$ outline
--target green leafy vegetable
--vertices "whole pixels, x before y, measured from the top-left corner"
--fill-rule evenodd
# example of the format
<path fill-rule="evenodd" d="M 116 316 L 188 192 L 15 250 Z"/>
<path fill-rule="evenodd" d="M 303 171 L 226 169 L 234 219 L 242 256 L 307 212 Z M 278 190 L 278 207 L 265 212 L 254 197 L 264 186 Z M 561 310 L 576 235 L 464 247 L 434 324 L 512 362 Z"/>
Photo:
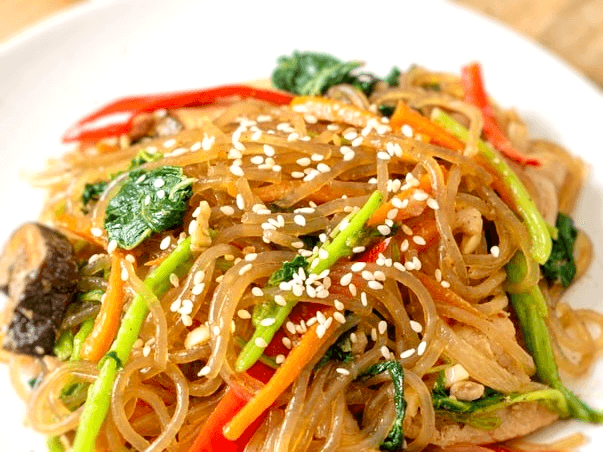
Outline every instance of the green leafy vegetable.
<path fill-rule="evenodd" d="M 522 402 L 537 401 L 545 404 L 551 409 L 563 415 L 568 416 L 568 408 L 564 396 L 558 389 L 547 389 L 524 393 L 503 394 L 490 388 L 486 388 L 483 396 L 473 401 L 464 401 L 450 396 L 449 392 L 445 387 L 444 383 L 443 372 L 441 372 L 432 391 L 432 399 L 434 408 L 438 414 L 444 415 L 456 422 L 468 424 L 483 430 L 490 430 L 500 426 L 500 419 L 492 413 L 514 404 Z"/>
<path fill-rule="evenodd" d="M 521 326 L 526 346 L 534 359 L 536 367 L 536 374 L 542 383 L 546 384 L 562 393 L 567 403 L 567 412 L 558 414 L 563 417 L 570 416 L 584 421 L 596 423 L 603 423 L 603 411 L 593 409 L 584 403 L 563 384 L 560 377 L 546 319 L 549 314 L 547 302 L 537 284 L 527 292 L 509 294 L 511 302 Z M 506 265 L 507 277 L 512 282 L 522 281 L 524 269 L 516 262 L 520 262 L 525 258 L 519 253 Z"/>
<path fill-rule="evenodd" d="M 279 57 L 277 61 L 278 65 L 272 75 L 272 81 L 275 87 L 301 95 L 317 95 L 322 94 L 331 86 L 342 83 L 350 83 L 354 81 L 354 77 L 350 75 L 351 71 L 360 66 L 361 62 L 344 62 L 328 54 L 313 52 L 302 52 L 294 51 L 292 55 Z"/>
<path fill-rule="evenodd" d="M 334 360 L 345 363 L 349 362 L 353 360 L 353 354 L 350 339 L 349 339 L 352 332 L 352 328 L 343 333 L 334 344 L 329 347 L 321 359 L 314 368 L 318 369 L 322 368 L 328 361 Z"/>
<path fill-rule="evenodd" d="M 298 254 L 293 260 L 284 263 L 281 268 L 273 273 L 269 279 L 267 285 L 270 286 L 278 286 L 280 282 L 292 280 L 293 274 L 297 273 L 299 268 L 306 269 L 308 265 L 306 258 Z"/>
<path fill-rule="evenodd" d="M 381 104 L 378 108 L 379 111 L 382 116 L 390 117 L 393 115 L 395 108 L 396 107 L 392 106 Z"/>
<path fill-rule="evenodd" d="M 85 186 L 81 196 L 81 200 L 84 206 L 88 205 L 91 202 L 99 201 L 100 197 L 107 187 L 108 183 L 103 181 L 91 184 L 87 183 Z"/>
<path fill-rule="evenodd" d="M 352 72 L 363 64 L 357 61 L 345 62 L 329 54 L 314 52 L 304 52 L 294 51 L 291 56 L 280 56 L 277 61 L 278 67 L 272 72 L 272 82 L 275 87 L 281 89 L 301 95 L 318 95 L 323 94 L 332 86 L 343 83 L 351 84 L 368 96 L 373 92 L 376 83 L 383 79 L 369 72 L 364 72 L 355 74 Z M 394 67 L 384 80 L 391 86 L 398 86 L 398 78 L 401 72 L 398 68 Z"/>
<path fill-rule="evenodd" d="M 116 195 L 112 198 L 107 206 L 104 225 L 110 240 L 115 240 L 122 249 L 131 249 L 137 246 L 153 232 L 161 232 L 180 225 L 188 208 L 188 201 L 192 194 L 191 184 L 194 180 L 185 177 L 181 168 L 172 166 L 165 166 L 149 171 L 140 170 L 130 172 L 127 178 Z"/>
<path fill-rule="evenodd" d="M 369 378 L 388 371 L 391 377 L 394 388 L 394 401 L 397 415 L 393 426 L 389 433 L 380 446 L 381 450 L 396 451 L 401 450 L 404 441 L 403 422 L 405 414 L 406 404 L 404 397 L 404 371 L 400 363 L 396 361 L 384 361 L 373 365 L 361 374 L 360 377 L 365 378 Z"/>
<path fill-rule="evenodd" d="M 541 267 L 543 275 L 551 282 L 559 280 L 564 287 L 568 287 L 571 283 L 576 273 L 576 267 L 573 252 L 574 246 L 577 236 L 577 230 L 574 226 L 573 220 L 568 216 L 560 212 L 558 215 L 556 224 L 558 232 L 558 237 L 553 241 L 553 245 L 550 257 L 545 264 Z"/>
<path fill-rule="evenodd" d="M 399 82 L 398 79 L 402 72 L 401 71 L 397 66 L 394 66 L 386 76 L 384 79 L 385 83 L 386 81 L 390 87 L 395 87 L 399 86 Z"/>

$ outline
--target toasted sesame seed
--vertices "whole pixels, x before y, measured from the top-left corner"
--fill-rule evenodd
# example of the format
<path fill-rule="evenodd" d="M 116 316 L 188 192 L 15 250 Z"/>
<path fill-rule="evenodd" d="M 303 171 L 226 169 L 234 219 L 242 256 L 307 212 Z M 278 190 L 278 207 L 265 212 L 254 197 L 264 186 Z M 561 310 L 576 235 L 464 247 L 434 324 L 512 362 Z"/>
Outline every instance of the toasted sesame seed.
<path fill-rule="evenodd" d="M 388 235 L 391 233 L 391 228 L 388 226 L 384 224 L 382 225 L 377 226 L 377 229 L 381 235 L 387 236 Z"/>
<path fill-rule="evenodd" d="M 107 248 L 107 252 L 108 254 L 112 254 L 117 248 L 118 245 L 117 244 L 116 240 L 111 240 L 108 244 Z"/>
<path fill-rule="evenodd" d="M 378 330 L 379 334 L 383 335 L 387 330 L 387 322 L 383 320 L 381 320 L 378 324 Z"/>
<path fill-rule="evenodd" d="M 367 270 L 363 270 L 361 273 L 362 278 L 368 281 L 371 281 L 375 279 L 373 273 Z"/>
<path fill-rule="evenodd" d="M 283 295 L 278 294 L 274 296 L 274 300 L 277 305 L 282 306 L 286 306 L 287 303 Z"/>
<path fill-rule="evenodd" d="M 368 287 L 374 290 L 379 290 L 383 289 L 383 284 L 379 283 L 381 282 L 376 281 L 372 280 L 374 281 L 368 281 Z"/>
<path fill-rule="evenodd" d="M 276 319 L 274 318 L 265 318 L 260 321 L 260 325 L 263 326 L 268 327 L 273 325 L 276 323 Z"/>
<path fill-rule="evenodd" d="M 348 287 L 348 289 L 350 293 L 352 296 L 356 296 L 357 292 L 357 289 L 354 283 L 350 283 Z"/>
<path fill-rule="evenodd" d="M 268 344 L 267 343 L 263 338 L 259 337 L 257 337 L 254 342 L 256 346 L 262 348 L 266 348 Z"/>
<path fill-rule="evenodd" d="M 240 268 L 239 273 L 241 276 L 248 272 L 252 268 L 252 264 L 249 263 Z"/>
<path fill-rule="evenodd" d="M 427 199 L 427 206 L 433 210 L 439 210 L 439 204 L 435 199 L 430 197 L 430 198 Z"/>
<path fill-rule="evenodd" d="M 423 329 L 422 325 L 418 322 L 413 320 L 410 320 L 410 326 L 413 331 L 417 333 L 421 333 Z"/>
<path fill-rule="evenodd" d="M 417 348 L 417 352 L 418 356 L 422 356 L 426 350 L 427 344 L 425 341 L 421 341 Z"/>
<path fill-rule="evenodd" d="M 413 235 L 413 231 L 412 230 L 408 225 L 404 224 L 402 224 L 401 228 L 403 232 L 407 235 Z"/>
<path fill-rule="evenodd" d="M 291 339 L 287 337 L 283 337 L 281 341 L 286 348 L 291 349 L 292 347 L 292 343 Z"/>
<path fill-rule="evenodd" d="M 341 301 L 336 299 L 335 301 L 334 299 L 334 305 L 336 309 L 340 311 L 344 310 L 345 306 Z"/>
<path fill-rule="evenodd" d="M 412 237 L 413 242 L 418 245 L 422 246 L 426 245 L 426 241 L 423 237 L 416 235 Z"/>
<path fill-rule="evenodd" d="M 390 155 L 386 152 L 383 151 L 379 151 L 377 154 L 377 158 L 381 160 L 389 160 L 391 159 Z"/>
<path fill-rule="evenodd" d="M 250 319 L 251 317 L 251 315 L 248 310 L 242 309 L 241 309 L 237 311 L 237 313 L 238 317 L 242 319 Z"/>
<path fill-rule="evenodd" d="M 400 354 L 400 358 L 403 359 L 409 358 L 415 354 L 416 350 L 417 349 L 412 348 L 404 351 Z"/>
<path fill-rule="evenodd" d="M 264 143 L 263 150 L 265 155 L 269 157 L 273 157 L 275 155 L 275 151 L 273 147 L 271 145 L 265 144 Z"/>
<path fill-rule="evenodd" d="M 383 357 L 388 360 L 392 358 L 391 357 L 392 354 L 387 346 L 383 345 L 384 346 L 381 346 L 380 350 Z"/>
<path fill-rule="evenodd" d="M 293 219 L 295 223 L 299 225 L 300 226 L 305 226 L 306 224 L 306 220 L 304 216 L 302 215 L 296 214 Z"/>
<path fill-rule="evenodd" d="M 500 256 L 500 248 L 497 246 L 492 246 L 490 249 L 491 254 L 496 258 Z"/>
<path fill-rule="evenodd" d="M 382 271 L 378 270 L 377 270 L 373 273 L 375 280 L 380 281 L 384 281 L 386 280 L 386 276 Z"/>
<path fill-rule="evenodd" d="M 94 227 L 90 229 L 90 233 L 95 237 L 99 237 L 102 236 L 102 231 L 101 229 L 97 227 Z"/>
<path fill-rule="evenodd" d="M 280 364 L 284 363 L 286 358 L 284 354 L 278 354 L 275 358 L 275 362 L 278 364 Z"/>
<path fill-rule="evenodd" d="M 366 267 L 366 263 L 364 262 L 354 262 L 356 263 L 352 264 L 351 268 L 350 268 L 352 272 L 359 272 L 365 269 Z"/>
<path fill-rule="evenodd" d="M 361 292 L 361 297 L 360 295 L 361 300 L 361 304 L 365 307 L 369 306 L 368 305 L 368 303 L 367 294 L 365 292 Z"/>
<path fill-rule="evenodd" d="M 450 288 L 450 283 L 448 281 L 442 280 L 440 283 L 442 287 L 446 288 Z"/>
<path fill-rule="evenodd" d="M 264 295 L 264 294 L 263 290 L 259 287 L 256 286 L 252 288 L 251 291 L 254 296 L 258 296 L 259 297 Z"/>

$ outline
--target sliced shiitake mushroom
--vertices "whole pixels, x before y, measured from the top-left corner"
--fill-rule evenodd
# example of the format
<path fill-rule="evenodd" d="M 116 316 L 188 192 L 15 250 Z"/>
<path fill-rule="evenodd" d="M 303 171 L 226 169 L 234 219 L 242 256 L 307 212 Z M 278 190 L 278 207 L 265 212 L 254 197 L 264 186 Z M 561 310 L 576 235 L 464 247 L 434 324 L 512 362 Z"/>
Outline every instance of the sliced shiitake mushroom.
<path fill-rule="evenodd" d="M 73 248 L 65 236 L 54 230 L 37 223 L 29 223 L 22 226 L 13 234 L 0 257 L 0 288 L 8 295 L 9 299 L 6 306 L 8 323 L 2 347 L 12 352 L 31 355 L 43 355 L 52 354 L 56 333 L 61 323 L 67 306 L 75 295 L 79 274 Z"/>

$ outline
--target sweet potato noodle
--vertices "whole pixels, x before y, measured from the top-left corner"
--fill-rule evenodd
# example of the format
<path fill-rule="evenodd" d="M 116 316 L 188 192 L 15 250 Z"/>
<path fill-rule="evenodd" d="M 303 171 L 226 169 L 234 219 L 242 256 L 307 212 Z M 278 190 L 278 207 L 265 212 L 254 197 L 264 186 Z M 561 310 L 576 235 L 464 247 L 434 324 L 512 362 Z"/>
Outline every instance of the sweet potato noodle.
<path fill-rule="evenodd" d="M 359 275 L 343 284 L 355 258 L 339 260 L 330 270 L 326 297 L 317 297 L 305 292 L 298 299 L 339 309 L 345 305 L 345 321 L 335 330 L 286 393 L 278 399 L 247 445 L 246 451 L 377 451 L 396 420 L 393 383 L 387 372 L 368 379 L 360 377 L 365 369 L 387 358 L 399 360 L 405 372 L 405 446 L 410 452 L 430 448 L 452 452 L 489 450 L 477 445 L 452 445 L 434 440 L 445 420 L 433 410 L 432 389 L 439 371 L 459 363 L 472 381 L 502 393 L 526 392 L 542 386 L 534 382 L 535 363 L 518 338 L 518 325 L 511 320 L 504 267 L 519 249 L 528 255 L 531 243 L 524 224 L 493 184 L 493 176 L 476 159 L 483 121 L 479 110 L 463 101 L 458 77 L 419 69 L 401 75 L 398 88 L 379 88 L 369 99 L 347 86 L 336 86 L 327 93 L 341 105 L 350 104 L 363 113 L 349 118 L 328 110 L 320 117 L 301 108 L 274 105 L 256 100 L 233 101 L 214 109 L 187 109 L 166 112 L 182 128 L 171 136 L 158 136 L 152 129 L 145 138 L 132 140 L 127 136 L 81 147 L 52 162 L 31 182 L 50 191 L 41 219 L 70 235 L 83 262 L 81 290 L 107 289 L 102 274 L 112 265 L 103 224 L 108 203 L 126 179 L 125 173 L 114 178 L 95 204 L 82 209 L 81 194 L 86 184 L 103 180 L 124 170 L 141 149 L 164 156 L 141 167 L 147 170 L 167 165 L 182 167 L 186 176 L 196 179 L 183 227 L 151 236 L 121 260 L 127 276 L 125 310 L 136 293 L 144 298 L 150 310 L 129 361 L 120 370 L 112 390 L 110 410 L 97 442 L 97 450 L 187 451 L 231 382 L 256 392 L 263 383 L 235 371 L 235 359 L 252 332 L 251 320 L 238 311 L 250 312 L 261 299 L 251 289 L 264 286 L 270 275 L 300 252 L 300 238 L 328 233 L 378 187 L 388 199 L 425 178 L 431 202 L 403 220 L 394 242 L 364 270 L 381 278 L 381 289 Z M 1 352 L 0 358 L 8 362 L 15 388 L 28 403 L 27 425 L 70 446 L 86 394 L 73 401 L 63 396 L 66 385 L 95 382 L 99 374 L 97 364 L 86 361 L 63 362 L 50 358 L 40 360 Z M 510 162 L 548 223 L 554 224 L 557 212 L 572 211 L 586 173 L 583 163 L 557 145 L 530 138 L 518 113 L 495 108 L 497 118 L 516 149 L 541 161 L 540 167 L 521 167 Z M 588 374 L 603 343 L 603 315 L 587 309 L 572 309 L 562 298 L 560 286 L 540 283 L 552 313 L 548 321 L 560 369 L 576 377 Z M 434 107 L 447 112 L 465 126 L 469 132 L 464 151 L 456 152 L 430 143 L 418 133 L 393 131 L 386 117 L 376 116 L 377 106 L 394 106 L 401 101 L 429 117 Z M 190 233 L 193 238 L 193 259 L 185 275 L 176 275 L 169 290 L 158 299 L 141 281 Z M 344 332 L 353 330 L 353 361 L 316 365 L 328 348 Z M 66 315 L 61 329 L 71 329 L 96 316 L 100 306 L 92 302 Z M 585 270 L 591 253 L 589 241 L 581 233 L 576 258 L 579 275 Z M 101 229 L 96 245 L 84 243 L 73 231 L 87 231 Z M 540 269 L 536 263 L 529 267 L 525 285 L 540 280 Z M 25 372 L 41 376 L 34 391 L 22 381 Z M 455 295 L 454 301 L 429 288 L 434 285 Z M 165 111 L 146 117 L 156 124 L 165 119 Z M 210 206 L 208 216 L 194 211 L 205 201 Z M 203 232 L 212 231 L 210 244 L 199 240 Z M 190 309 L 184 317 L 178 308 L 186 299 Z M 424 85 L 437 83 L 440 91 L 423 89 Z M 385 159 L 377 154 L 400 147 Z M 393 266 L 392 260 L 411 264 Z"/>

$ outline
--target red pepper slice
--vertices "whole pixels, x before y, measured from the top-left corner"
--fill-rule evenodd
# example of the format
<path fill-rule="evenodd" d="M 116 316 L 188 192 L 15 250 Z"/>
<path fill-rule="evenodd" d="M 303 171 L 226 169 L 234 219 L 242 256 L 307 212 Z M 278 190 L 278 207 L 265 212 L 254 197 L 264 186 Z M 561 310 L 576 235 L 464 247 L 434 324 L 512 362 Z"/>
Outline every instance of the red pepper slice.
<path fill-rule="evenodd" d="M 226 393 L 203 426 L 195 441 L 188 452 L 240 452 L 244 450 L 248 442 L 267 415 L 267 411 L 260 417 L 235 441 L 230 441 L 223 436 L 223 428 L 242 408 L 248 402 L 252 395 L 243 388 L 236 386 L 232 386 L 227 389 Z M 293 309 L 289 316 L 289 320 L 297 324 L 303 320 L 307 320 L 316 315 L 317 311 L 325 307 L 315 303 L 298 303 Z M 290 351 L 282 344 L 282 338 L 287 335 L 285 328 L 280 328 L 264 351 L 267 356 L 275 356 L 279 354 L 287 355 Z M 269 380 L 274 372 L 272 368 L 258 361 L 247 371 L 249 375 L 265 383 Z"/>
<path fill-rule="evenodd" d="M 461 81 L 465 94 L 465 100 L 481 109 L 484 121 L 483 132 L 485 136 L 495 147 L 509 158 L 519 163 L 528 165 L 539 166 L 540 162 L 536 159 L 524 155 L 517 151 L 501 130 L 497 124 L 493 109 L 488 99 L 483 80 L 482 72 L 480 64 L 474 62 L 462 68 L 462 74 Z"/>
<path fill-rule="evenodd" d="M 133 120 L 138 114 L 147 113 L 161 109 L 171 109 L 209 105 L 223 99 L 235 96 L 242 98 L 254 98 L 280 105 L 288 104 L 294 96 L 288 93 L 255 88 L 244 85 L 225 85 L 209 89 L 159 94 L 125 97 L 112 102 L 81 119 L 64 134 L 62 141 L 66 143 L 77 141 L 96 141 L 103 138 L 128 133 L 131 129 Z"/>

